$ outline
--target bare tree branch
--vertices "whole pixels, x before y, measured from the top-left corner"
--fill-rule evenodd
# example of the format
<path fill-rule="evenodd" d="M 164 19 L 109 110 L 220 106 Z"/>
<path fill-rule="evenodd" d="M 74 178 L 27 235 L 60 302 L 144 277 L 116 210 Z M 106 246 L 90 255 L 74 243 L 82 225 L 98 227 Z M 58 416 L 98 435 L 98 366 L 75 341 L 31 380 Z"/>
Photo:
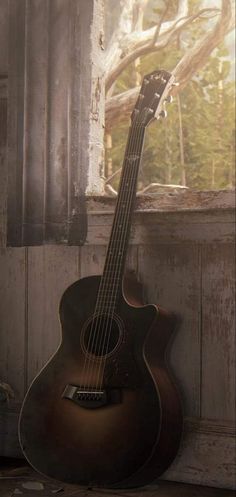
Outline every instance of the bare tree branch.
<path fill-rule="evenodd" d="M 208 31 L 200 40 L 196 42 L 194 46 L 186 52 L 173 71 L 181 86 L 175 88 L 175 93 L 181 90 L 198 70 L 204 66 L 210 54 L 219 44 L 223 40 L 225 36 L 232 28 L 232 17 L 231 4 L 230 0 L 222 0 L 221 15 L 218 21 L 211 31 Z M 106 107 L 106 123 L 108 128 L 110 128 L 116 123 L 123 120 L 129 116 L 134 105 L 140 89 L 137 87 L 107 100 Z M 181 21 L 186 23 L 186 19 Z M 150 45 L 147 54 L 150 51 Z M 160 38 L 158 43 L 160 44 Z"/>
<path fill-rule="evenodd" d="M 196 72 L 205 65 L 210 54 L 220 43 L 224 38 L 231 23 L 232 18 L 231 1 L 229 0 L 222 0 L 221 16 L 215 27 L 198 41 L 196 43 L 192 49 L 187 51 L 175 68 L 173 72 L 180 84 L 179 90 L 184 87 Z"/>
<path fill-rule="evenodd" d="M 133 11 L 136 0 L 123 0 L 121 3 L 123 7 L 122 10 L 117 27 L 114 31 L 108 46 L 105 52 L 105 58 L 104 65 L 106 74 L 108 74 L 110 71 L 117 63 L 120 58 L 122 50 L 120 44 L 121 46 L 121 40 L 126 37 L 129 32 L 130 34 L 132 30 L 133 16 Z"/>
<path fill-rule="evenodd" d="M 108 91 L 114 82 L 127 66 L 137 58 L 146 54 L 161 50 L 167 46 L 179 33 L 181 31 L 198 18 L 202 18 L 206 13 L 219 12 L 219 9 L 212 8 L 208 9 L 203 9 L 196 14 L 189 17 L 177 20 L 172 30 L 168 32 L 159 41 L 155 41 L 156 33 L 154 33 L 154 42 L 152 41 L 141 45 L 127 55 L 115 66 L 113 70 L 111 70 L 106 79 L 106 91 Z"/>
<path fill-rule="evenodd" d="M 153 40 L 156 32 L 156 26 L 144 31 L 140 28 L 141 22 L 136 23 L 136 26 L 133 26 L 133 22 L 135 14 L 138 10 L 138 20 L 142 17 L 147 0 L 139 0 L 137 3 L 136 0 L 122 0 L 123 8 L 119 20 L 117 29 L 115 30 L 108 46 L 105 52 L 105 56 L 104 65 L 106 77 L 106 86 L 107 92 L 111 87 L 115 78 L 111 77 L 110 76 L 125 56 L 126 57 L 133 53 L 136 49 Z M 188 0 L 179 0 L 178 5 L 178 11 L 176 16 L 172 21 L 163 23 L 160 27 L 161 34 L 164 34 L 171 30 L 175 24 L 181 18 L 188 15 Z"/>
<path fill-rule="evenodd" d="M 166 191 L 166 190 L 175 191 L 184 191 L 188 189 L 189 188 L 185 185 L 169 184 L 156 183 L 155 181 L 155 183 L 151 183 L 138 192 L 138 195 L 141 195 L 145 193 L 154 193 L 159 191 L 163 189 Z"/>
<path fill-rule="evenodd" d="M 110 176 L 105 180 L 105 184 L 109 184 L 114 178 L 115 177 L 119 174 L 121 173 L 122 168 L 120 168 L 117 170 Z"/>
<path fill-rule="evenodd" d="M 128 51 L 132 51 L 134 50 L 144 43 L 151 41 L 155 35 L 156 30 L 156 26 L 143 31 L 142 30 L 134 31 L 128 33 L 122 37 L 120 37 L 121 48 L 121 52 L 120 57 L 121 59 Z M 175 18 L 171 21 L 163 22 L 160 28 L 160 35 L 163 35 L 172 30 L 173 28 L 179 20 L 188 16 L 188 0 L 179 0 L 178 5 L 178 10 Z"/>
<path fill-rule="evenodd" d="M 160 17 L 159 21 L 155 29 L 155 31 L 151 44 L 154 45 L 155 45 L 158 39 L 160 33 L 161 27 L 163 23 L 167 13 L 169 9 L 170 4 L 170 0 L 168 0 L 161 16 Z"/>

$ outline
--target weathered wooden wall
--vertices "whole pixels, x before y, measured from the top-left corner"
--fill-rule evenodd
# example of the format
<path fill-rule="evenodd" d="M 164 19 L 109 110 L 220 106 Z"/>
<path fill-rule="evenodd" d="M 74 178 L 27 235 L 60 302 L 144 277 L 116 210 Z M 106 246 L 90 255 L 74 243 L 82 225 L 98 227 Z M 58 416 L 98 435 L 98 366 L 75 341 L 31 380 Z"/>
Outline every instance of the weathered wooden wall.
<path fill-rule="evenodd" d="M 180 388 L 185 417 L 184 436 L 178 456 L 164 477 L 178 481 L 193 482 L 222 487 L 231 488 L 235 487 L 235 420 L 234 416 L 235 382 L 234 279 L 234 250 L 233 241 L 234 231 L 233 194 L 223 192 L 207 194 L 187 193 L 182 195 L 151 197 L 139 200 L 139 210 L 135 217 L 127 266 L 135 269 L 144 285 L 148 302 L 160 304 L 179 313 L 183 319 L 169 352 L 170 366 Z M 57 311 L 60 298 L 65 288 L 79 277 L 101 272 L 112 219 L 113 199 L 88 200 L 89 222 L 87 244 L 82 247 L 51 246 L 24 248 L 1 248 L 0 254 L 0 380 L 9 383 L 14 391 L 15 399 L 0 408 L 0 455 L 21 456 L 17 435 L 17 422 L 20 406 L 25 392 L 32 379 L 55 350 L 60 339 L 60 328 Z M 5 109 L 7 59 L 6 34 L 7 1 L 0 0 L 0 25 L 1 45 L 0 64 L 1 86 L 1 109 Z M 3 140 L 0 144 L 0 246 L 4 247 L 6 239 L 6 154 Z M 91 186 L 95 175 L 91 165 L 89 182 Z M 96 147 L 90 151 L 91 162 L 95 157 Z M 96 138 L 96 130 L 92 129 L 91 133 Z M 93 90 L 96 94 L 96 77 Z"/>
<path fill-rule="evenodd" d="M 234 299 L 233 293 L 234 277 L 234 248 L 233 244 L 234 222 L 231 194 L 225 194 L 228 203 L 224 208 L 219 193 L 211 198 L 206 194 L 199 194 L 203 204 L 207 204 L 207 209 L 183 211 L 180 206 L 174 211 L 175 199 L 169 197 L 169 206 L 164 195 L 159 198 L 160 210 L 155 212 L 150 209 L 158 201 L 140 200 L 140 207 L 148 206 L 148 212 L 138 211 L 135 216 L 127 267 L 135 269 L 144 285 L 147 301 L 159 304 L 180 314 L 182 322 L 169 351 L 170 366 L 181 391 L 185 417 L 185 431 L 179 455 L 166 474 L 166 478 L 229 488 L 234 488 L 234 461 L 235 449 L 234 428 L 235 362 Z M 60 298 L 65 288 L 79 277 L 102 272 L 105 255 L 105 248 L 111 227 L 113 199 L 89 201 L 90 207 L 88 240 L 84 247 L 46 246 L 42 247 L 2 249 L 0 257 L 1 286 L 0 291 L 1 348 L 0 355 L 0 378 L 11 385 L 15 393 L 15 401 L 1 409 L 2 439 L 2 454 L 18 455 L 16 424 L 19 408 L 25 392 L 32 379 L 55 350 L 60 339 L 60 328 L 57 309 Z M 222 209 L 209 208 L 218 202 Z M 181 198 L 188 204 L 188 194 Z"/>

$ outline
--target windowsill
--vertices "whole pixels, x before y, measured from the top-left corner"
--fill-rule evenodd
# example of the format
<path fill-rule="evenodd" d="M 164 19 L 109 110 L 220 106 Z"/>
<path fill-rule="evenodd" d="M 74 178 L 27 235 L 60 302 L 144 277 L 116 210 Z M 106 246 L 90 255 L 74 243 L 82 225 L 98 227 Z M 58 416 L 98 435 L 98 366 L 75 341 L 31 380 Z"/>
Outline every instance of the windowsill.
<path fill-rule="evenodd" d="M 175 192 L 149 194 L 137 195 L 135 212 L 147 213 L 170 212 L 181 212 L 185 211 L 189 212 L 196 211 L 202 211 L 231 210 L 235 208 L 235 190 L 202 191 L 184 190 L 185 191 Z M 113 212 L 117 197 L 110 196 L 106 195 L 102 196 L 94 196 L 87 196 L 87 210 L 89 214 L 110 214 Z"/>
<path fill-rule="evenodd" d="M 170 193 L 138 196 L 131 228 L 130 245 L 154 245 L 158 243 L 170 244 L 175 243 L 200 243 L 233 243 L 235 234 L 235 191 L 206 191 L 202 192 L 186 190 L 179 193 Z M 89 196 L 87 200 L 88 230 L 86 244 L 91 245 L 107 245 L 110 235 L 116 198 L 105 196 Z"/>
<path fill-rule="evenodd" d="M 203 242 L 233 242 L 235 234 L 235 191 L 195 191 L 185 190 L 177 193 L 147 194 L 137 197 L 134 216 L 132 223 L 131 234 L 132 243 L 155 243 L 163 240 L 166 244 L 178 241 Z M 108 244 L 116 201 L 116 197 L 102 196 L 86 196 L 86 208 L 88 219 L 88 232 L 85 244 Z M 65 227 L 65 222 L 60 223 L 51 221 L 50 225 L 55 231 L 56 235 L 47 240 L 44 244 L 67 244 L 68 240 L 64 237 Z M 0 223 L 0 246 L 5 247 L 6 236 L 5 231 L 5 219 L 3 215 L 2 232 Z M 31 243 L 28 245 L 41 245 L 41 243 Z M 37 227 L 36 223 L 32 223 L 32 228 Z M 69 245 L 78 245 L 77 241 Z"/>

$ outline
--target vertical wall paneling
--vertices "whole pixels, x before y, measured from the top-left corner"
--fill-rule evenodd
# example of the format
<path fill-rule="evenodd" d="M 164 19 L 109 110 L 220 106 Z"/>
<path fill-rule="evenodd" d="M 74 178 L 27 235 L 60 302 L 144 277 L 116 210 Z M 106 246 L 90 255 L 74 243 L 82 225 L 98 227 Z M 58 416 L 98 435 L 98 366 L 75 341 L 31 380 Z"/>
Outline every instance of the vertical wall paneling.
<path fill-rule="evenodd" d="M 47 232 L 52 234 L 54 230 L 54 224 L 59 224 L 66 221 L 68 208 L 67 202 L 68 182 L 68 98 L 70 75 L 70 62 L 71 64 L 69 45 L 69 15 L 68 2 L 61 0 L 51 0 L 48 6 L 48 24 L 49 28 L 48 51 L 48 99 L 47 118 L 48 130 L 47 135 L 48 139 L 46 151 L 47 155 L 46 188 L 45 194 L 46 200 L 45 208 L 46 226 Z"/>
<path fill-rule="evenodd" d="M 98 274 L 102 274 L 104 266 L 106 254 L 107 247 L 103 245 L 90 245 L 86 246 L 81 247 L 80 251 L 81 255 L 81 260 L 80 273 L 82 277 L 92 275 Z M 125 265 L 126 270 L 134 270 L 137 274 L 137 264 L 138 266 L 137 257 L 137 246 L 130 246 L 127 253 L 126 266 Z"/>
<path fill-rule="evenodd" d="M 60 300 L 64 291 L 72 283 L 79 278 L 79 273 L 78 269 L 79 263 L 79 249 L 76 247 L 62 247 L 46 246 L 29 248 L 28 267 L 28 364 L 26 365 L 28 373 L 28 384 L 55 351 L 60 341 L 60 327 L 58 311 Z"/>
<path fill-rule="evenodd" d="M 15 400 L 22 400 L 24 393 L 24 382 L 25 338 L 25 290 L 26 286 L 25 273 L 25 249 L 21 248 L 19 249 L 0 249 L 0 341 L 1 345 L 0 350 L 0 381 L 10 384 L 14 392 Z"/>
<path fill-rule="evenodd" d="M 200 305 L 200 281 L 199 250 L 197 245 L 186 245 L 174 244 L 166 245 L 162 244 L 153 246 L 139 246 L 139 270 L 140 278 L 145 285 L 148 302 L 158 304 L 164 308 L 179 315 L 181 323 L 176 332 L 170 348 L 169 362 L 182 394 L 185 416 L 198 416 L 200 412 L 200 317 L 199 313 Z"/>
<path fill-rule="evenodd" d="M 203 330 L 202 355 L 202 417 L 217 419 L 222 419 L 231 420 L 235 418 L 235 301 L 234 297 L 235 273 L 235 248 L 233 244 L 217 244 L 207 246 L 203 248 L 202 264 L 202 326 Z"/>
<path fill-rule="evenodd" d="M 31 236 L 31 227 L 34 223 L 35 237 L 35 241 L 44 237 L 44 196 L 45 173 L 47 166 L 47 148 L 45 143 L 47 139 L 47 111 L 48 41 L 49 34 L 48 15 L 48 1 L 40 2 L 36 0 L 26 1 L 25 24 L 25 48 L 24 101 L 23 158 L 23 189 L 22 194 L 23 202 L 22 217 L 24 221 L 22 229 L 22 234 L 23 240 L 29 240 Z M 16 193 L 20 196 L 20 191 Z"/>
<path fill-rule="evenodd" d="M 106 247 L 102 245 L 100 246 L 92 246 L 94 245 L 86 246 L 86 245 L 80 248 L 80 273 L 81 277 L 96 275 L 98 275 L 102 273 L 104 265 L 106 252 Z"/>
<path fill-rule="evenodd" d="M 7 92 L 6 83 L 1 85 L 1 79 L 0 81 L 0 247 L 5 246 L 6 208 L 7 179 L 6 162 L 6 137 L 7 119 L 7 98 L 6 94 Z"/>
<path fill-rule="evenodd" d="M 24 119 L 24 84 L 25 62 L 24 54 L 25 44 L 25 1 L 9 0 L 9 33 L 12 33 L 9 37 L 9 53 L 8 76 L 8 174 L 8 197 L 7 208 L 8 236 L 11 241 L 11 246 L 21 245 L 22 241 L 22 232 L 21 227 L 23 208 L 22 196 L 23 186 L 23 141 Z"/>
<path fill-rule="evenodd" d="M 8 2 L 5 1 L 7 0 L 0 0 L 0 45 L 1 49 L 0 54 L 0 71 L 1 77 L 5 76 L 7 75 L 8 61 L 7 36 L 8 38 Z"/>

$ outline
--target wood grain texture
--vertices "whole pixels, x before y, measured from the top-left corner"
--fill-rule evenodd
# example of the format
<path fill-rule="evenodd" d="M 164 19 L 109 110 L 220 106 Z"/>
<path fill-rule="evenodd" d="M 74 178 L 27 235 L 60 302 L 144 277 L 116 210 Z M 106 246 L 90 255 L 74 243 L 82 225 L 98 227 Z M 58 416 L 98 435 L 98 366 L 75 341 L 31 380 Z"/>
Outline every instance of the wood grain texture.
<path fill-rule="evenodd" d="M 25 295 L 26 286 L 25 271 L 25 248 L 15 249 L 0 249 L 0 338 L 0 377 L 2 381 L 10 384 L 14 392 L 16 399 L 22 399 L 24 394 L 25 381 L 24 372 L 25 350 L 26 337 L 25 336 Z"/>
<path fill-rule="evenodd" d="M 102 274 L 103 269 L 105 261 L 107 247 L 103 245 L 96 245 L 98 246 L 90 245 L 86 245 L 80 248 L 80 273 L 81 277 L 87 276 L 91 275 Z M 138 262 L 137 253 L 138 249 L 136 245 L 128 248 L 126 263 L 125 268 L 126 271 L 135 271 L 137 274 L 138 266 Z"/>
<path fill-rule="evenodd" d="M 141 281 L 145 285 L 148 302 L 157 304 L 166 309 L 175 312 L 182 321 L 177 330 L 169 350 L 169 363 L 182 394 L 184 413 L 188 416 L 198 416 L 200 412 L 200 344 L 201 340 L 200 331 L 200 317 L 199 313 L 200 301 L 200 282 L 199 249 L 197 245 L 161 245 L 149 247 L 139 246 L 139 273 Z"/>
<path fill-rule="evenodd" d="M 177 193 L 175 192 L 167 192 L 150 195 L 138 195 L 136 201 L 137 211 L 148 213 L 165 212 L 171 213 L 182 212 L 183 215 L 186 211 L 196 212 L 211 212 L 217 215 L 219 214 L 218 210 L 224 211 L 234 209 L 235 203 L 235 198 L 234 191 L 227 191 L 223 190 L 217 191 L 194 191 L 190 189 Z M 104 212 L 102 213 L 113 211 L 116 200 L 114 197 L 103 196 L 87 197 L 87 207 L 89 212 Z"/>
<path fill-rule="evenodd" d="M 215 487 L 232 489 L 236 489 L 235 473 L 236 475 L 235 454 L 235 425 L 231 422 L 224 422 L 208 420 L 193 420 L 186 420 L 184 434 L 179 454 L 169 469 L 163 476 L 166 480 L 182 481 L 190 483 L 194 482 L 202 485 L 204 484 Z"/>
<path fill-rule="evenodd" d="M 28 384 L 40 370 L 52 354 L 55 352 L 60 340 L 60 326 L 58 314 L 59 304 L 62 294 L 71 283 L 75 281 L 79 277 L 78 266 L 78 247 L 62 247 L 46 246 L 44 247 L 35 247 L 29 249 L 28 269 L 28 365 L 26 365 L 28 373 Z"/>
<path fill-rule="evenodd" d="M 233 244 L 215 244 L 204 247 L 202 251 L 202 391 L 201 395 L 202 399 L 201 415 L 205 418 L 233 420 L 235 417 L 235 248 Z"/>
<path fill-rule="evenodd" d="M 23 209 L 22 199 L 23 175 L 23 151 L 24 147 L 23 139 L 24 119 L 25 115 L 24 102 L 24 92 L 25 88 L 24 83 L 25 64 L 24 55 L 25 27 L 25 1 L 19 3 L 15 0 L 8 1 L 9 13 L 9 30 L 12 34 L 8 38 L 9 60 L 11 62 L 8 66 L 8 150 L 7 154 L 8 174 L 7 216 L 7 224 L 10 216 L 17 225 L 18 218 L 21 218 Z M 22 233 L 15 226 L 12 230 L 12 241 L 17 238 L 21 239 Z"/>
<path fill-rule="evenodd" d="M 5 238 L 6 234 L 6 207 L 7 185 L 7 172 L 6 157 L 7 153 L 6 144 L 6 137 L 7 115 L 7 102 L 6 95 L 2 96 L 2 92 L 0 89 L 0 247 L 5 246 L 6 242 Z"/>
<path fill-rule="evenodd" d="M 8 45 L 7 41 L 8 35 L 8 4 L 9 3 L 4 0 L 0 0 L 0 44 L 1 48 L 0 55 L 0 75 L 2 76 L 7 74 L 8 66 Z"/>
<path fill-rule="evenodd" d="M 0 455 L 5 457 L 22 458 L 23 456 L 18 439 L 18 422 L 21 403 L 12 400 L 7 404 L 1 405 L 0 412 Z"/>
<path fill-rule="evenodd" d="M 139 211 L 135 212 L 132 226 L 130 243 L 138 245 L 140 244 L 151 245 L 159 243 L 167 244 L 180 243 L 204 243 L 233 242 L 235 230 L 235 219 L 234 212 L 230 210 L 223 212 L 170 212 L 145 212 Z M 108 243 L 113 216 L 112 213 L 89 213 L 88 234 L 87 240 L 89 244 L 98 245 Z"/>

